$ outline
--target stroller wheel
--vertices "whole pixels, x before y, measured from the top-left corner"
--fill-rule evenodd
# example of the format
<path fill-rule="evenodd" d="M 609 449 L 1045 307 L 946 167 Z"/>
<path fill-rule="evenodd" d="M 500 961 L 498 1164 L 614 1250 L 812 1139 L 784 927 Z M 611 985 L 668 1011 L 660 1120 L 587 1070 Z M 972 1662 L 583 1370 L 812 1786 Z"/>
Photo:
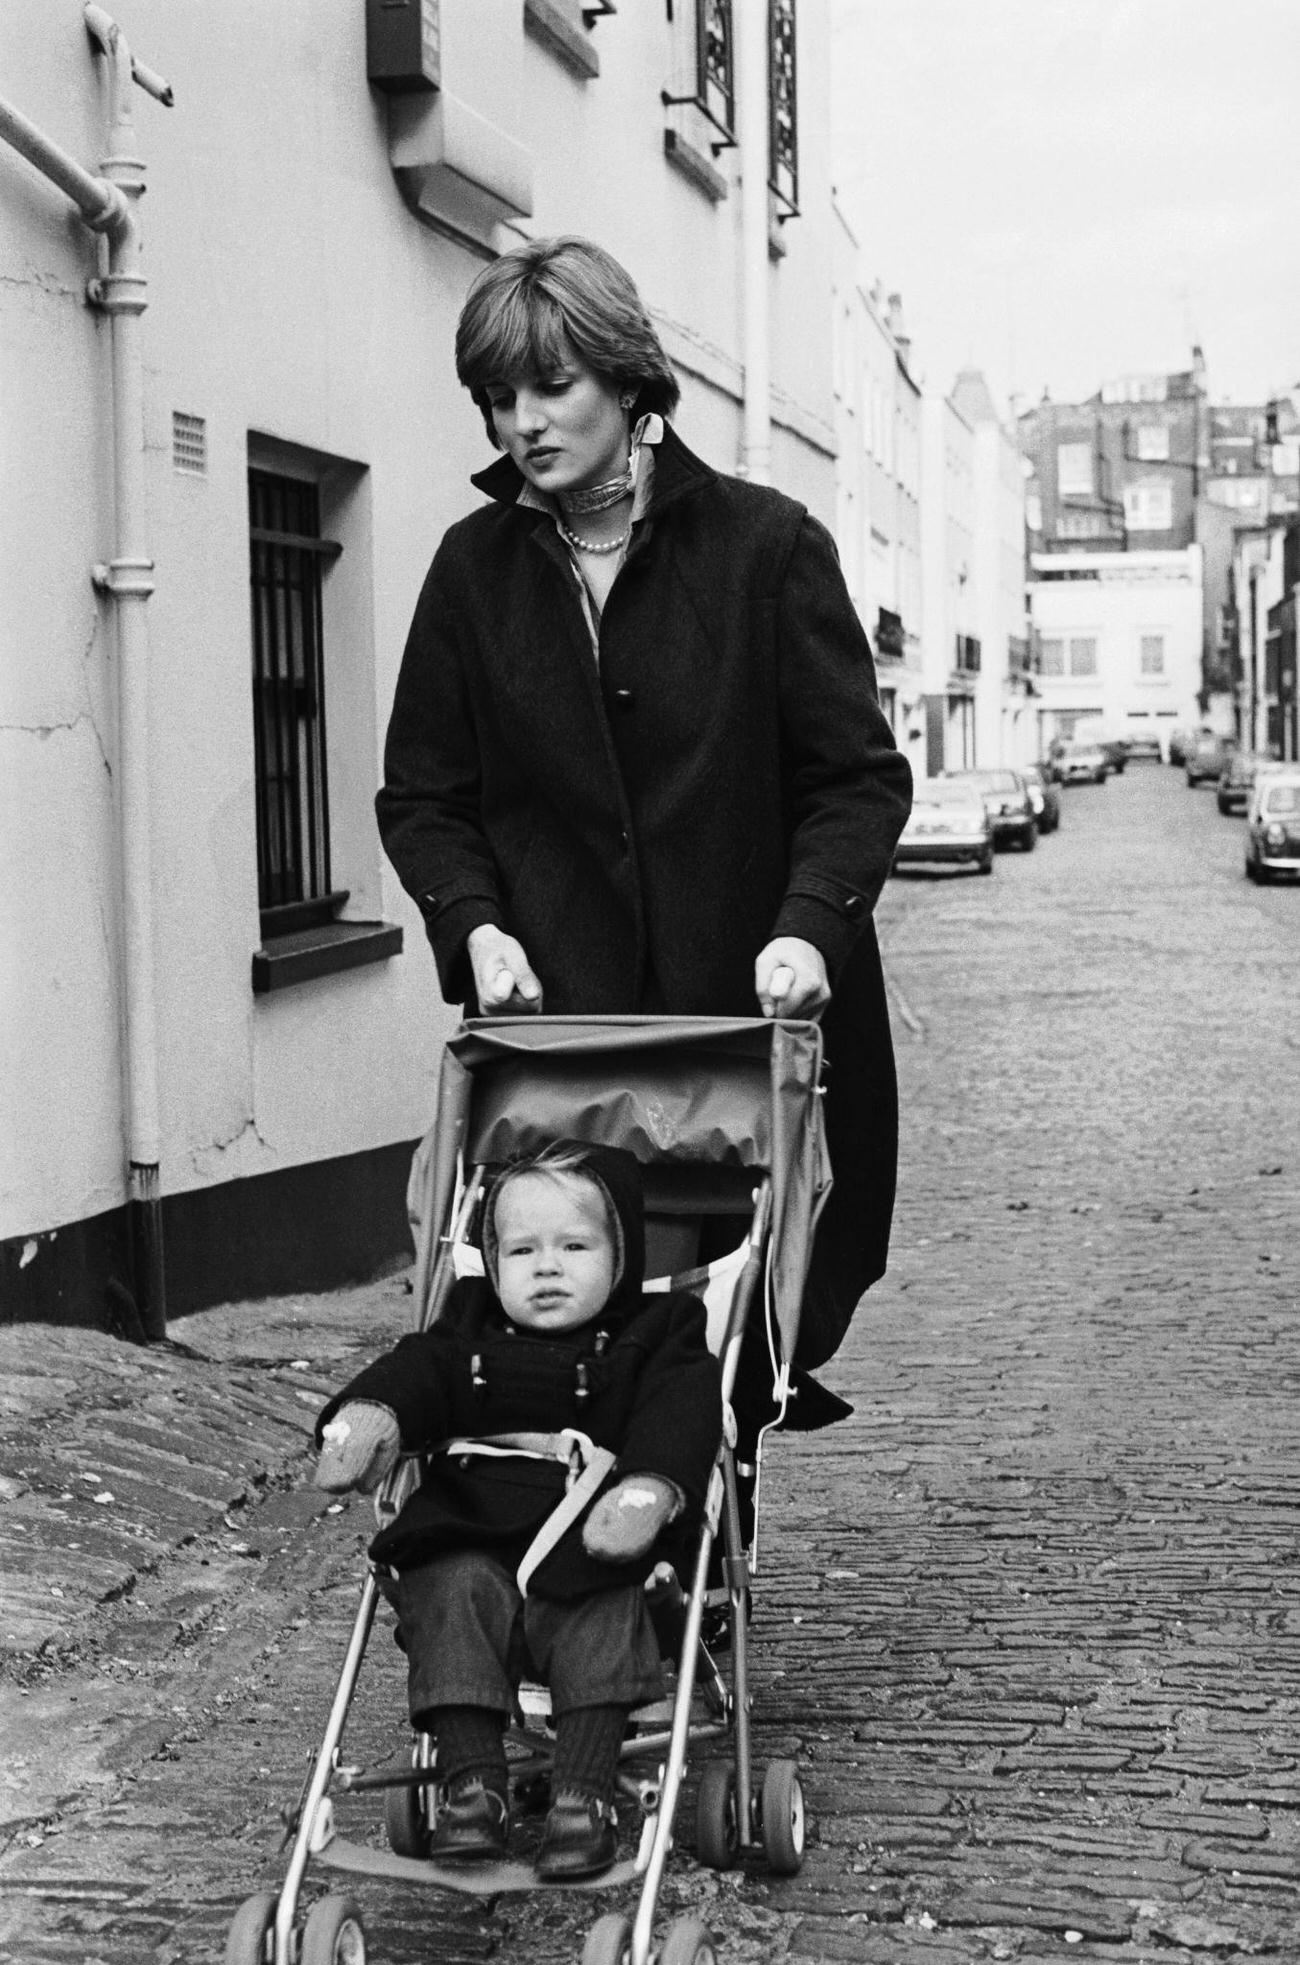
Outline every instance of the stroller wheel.
<path fill-rule="evenodd" d="M 429 1854 L 429 1829 L 422 1800 L 423 1789 L 412 1786 L 386 1789 L 384 1799 L 385 1828 L 390 1848 L 398 1855 L 423 1859 Z"/>
<path fill-rule="evenodd" d="M 711 1932 L 697 1917 L 685 1916 L 675 1921 L 669 1928 L 658 1954 L 658 1965 L 716 1965 L 717 1953 Z"/>
<path fill-rule="evenodd" d="M 268 1955 L 267 1942 L 273 1926 L 278 1899 L 274 1893 L 264 1892 L 250 1897 L 239 1908 L 229 1930 L 224 1956 L 224 1965 L 263 1965 Z"/>
<path fill-rule="evenodd" d="M 582 1954 L 582 1965 L 626 1965 L 631 1955 L 632 1925 L 626 1917 L 618 1913 L 608 1913 L 600 1918 L 588 1934 Z"/>
<path fill-rule="evenodd" d="M 359 1912 L 351 1900 L 340 1896 L 326 1896 L 313 1906 L 304 1928 L 299 1965 L 366 1965 L 366 1942 Z"/>
<path fill-rule="evenodd" d="M 736 1810 L 736 1779 L 734 1765 L 729 1761 L 713 1760 L 704 1765 L 698 1792 L 696 1814 L 696 1851 L 698 1860 L 707 1867 L 719 1871 L 728 1871 L 734 1867 L 739 1854 L 739 1829 Z"/>
<path fill-rule="evenodd" d="M 796 1762 L 789 1760 L 777 1760 L 769 1764 L 763 1779 L 761 1805 L 763 1843 L 769 1867 L 776 1875 L 795 1875 L 800 1870 L 804 1854 L 806 1823 L 803 1793 Z"/>

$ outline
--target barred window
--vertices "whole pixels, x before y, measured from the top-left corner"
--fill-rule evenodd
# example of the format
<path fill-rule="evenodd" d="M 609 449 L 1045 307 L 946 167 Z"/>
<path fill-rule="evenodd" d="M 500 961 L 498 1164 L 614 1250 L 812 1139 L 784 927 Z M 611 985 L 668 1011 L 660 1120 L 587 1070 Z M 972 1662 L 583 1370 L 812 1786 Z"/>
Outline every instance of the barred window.
<path fill-rule="evenodd" d="M 332 910 L 325 734 L 324 660 L 321 599 L 322 569 L 341 549 L 321 536 L 317 484 L 259 469 L 249 469 L 253 689 L 258 883 L 264 934 L 288 931 L 304 924 L 303 903 L 315 902 L 326 919 Z"/>
<path fill-rule="evenodd" d="M 1065 673 L 1064 664 L 1064 641 L 1058 638 L 1043 637 L 1040 642 L 1040 673 L 1046 676 L 1061 676 Z"/>
<path fill-rule="evenodd" d="M 1095 637 L 1071 637 L 1069 645 L 1069 667 L 1071 676 L 1095 676 L 1097 672 L 1097 642 Z"/>
<path fill-rule="evenodd" d="M 798 216 L 798 146 L 795 0 L 769 0 L 769 188 L 774 196 L 778 221 Z"/>
<path fill-rule="evenodd" d="M 1165 639 L 1163 634 L 1145 634 L 1140 637 L 1140 673 L 1144 676 L 1163 676 L 1165 669 Z"/>

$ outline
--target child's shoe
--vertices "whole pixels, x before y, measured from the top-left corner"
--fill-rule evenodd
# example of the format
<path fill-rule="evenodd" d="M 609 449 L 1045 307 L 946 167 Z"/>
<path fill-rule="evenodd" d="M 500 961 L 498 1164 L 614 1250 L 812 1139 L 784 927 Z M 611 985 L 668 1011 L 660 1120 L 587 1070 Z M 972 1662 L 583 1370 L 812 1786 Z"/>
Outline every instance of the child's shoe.
<path fill-rule="evenodd" d="M 567 1791 L 560 1794 L 549 1809 L 536 1864 L 537 1875 L 544 1881 L 567 1881 L 599 1875 L 612 1866 L 617 1854 L 617 1823 L 613 1808 L 600 1799 Z"/>
<path fill-rule="evenodd" d="M 508 1808 L 504 1799 L 475 1776 L 459 1781 L 451 1793 L 440 1789 L 429 1847 L 430 1857 L 435 1860 L 453 1861 L 503 1858 L 506 1852 L 508 1836 Z"/>

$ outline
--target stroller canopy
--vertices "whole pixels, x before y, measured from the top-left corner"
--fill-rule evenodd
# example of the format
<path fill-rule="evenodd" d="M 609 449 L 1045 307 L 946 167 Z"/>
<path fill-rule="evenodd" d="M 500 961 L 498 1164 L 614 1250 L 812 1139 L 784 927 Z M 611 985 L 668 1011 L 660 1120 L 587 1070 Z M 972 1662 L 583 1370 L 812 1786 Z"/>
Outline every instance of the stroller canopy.
<path fill-rule="evenodd" d="M 821 1033 L 813 1022 L 754 1019 L 530 1016 L 469 1020 L 448 1040 L 442 1061 L 437 1119 L 415 1157 L 409 1201 L 417 1249 L 417 1292 L 426 1283 L 438 1234 L 453 1198 L 459 1163 L 499 1163 L 563 1137 L 625 1148 L 648 1169 L 728 1169 L 772 1176 L 774 1309 L 786 1360 L 793 1358 L 813 1231 L 831 1183 L 819 1089 L 822 1055 Z"/>

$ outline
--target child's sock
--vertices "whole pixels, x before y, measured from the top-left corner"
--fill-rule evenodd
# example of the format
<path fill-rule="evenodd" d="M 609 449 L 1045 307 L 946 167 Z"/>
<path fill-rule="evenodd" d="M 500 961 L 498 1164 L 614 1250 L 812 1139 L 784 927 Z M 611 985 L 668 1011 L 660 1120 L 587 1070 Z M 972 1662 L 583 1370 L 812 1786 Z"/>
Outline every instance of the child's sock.
<path fill-rule="evenodd" d="M 474 1778 L 504 1801 L 508 1793 L 508 1777 L 504 1746 L 505 1714 L 488 1709 L 469 1706 L 446 1706 L 420 1715 L 416 1727 L 433 1733 L 437 1749 L 437 1775 L 450 1793 Z"/>
<path fill-rule="evenodd" d="M 608 1808 L 613 1802 L 619 1751 L 627 1723 L 628 1707 L 610 1704 L 568 1711 L 557 1719 L 553 1787 L 555 1799 L 599 1800 Z"/>

